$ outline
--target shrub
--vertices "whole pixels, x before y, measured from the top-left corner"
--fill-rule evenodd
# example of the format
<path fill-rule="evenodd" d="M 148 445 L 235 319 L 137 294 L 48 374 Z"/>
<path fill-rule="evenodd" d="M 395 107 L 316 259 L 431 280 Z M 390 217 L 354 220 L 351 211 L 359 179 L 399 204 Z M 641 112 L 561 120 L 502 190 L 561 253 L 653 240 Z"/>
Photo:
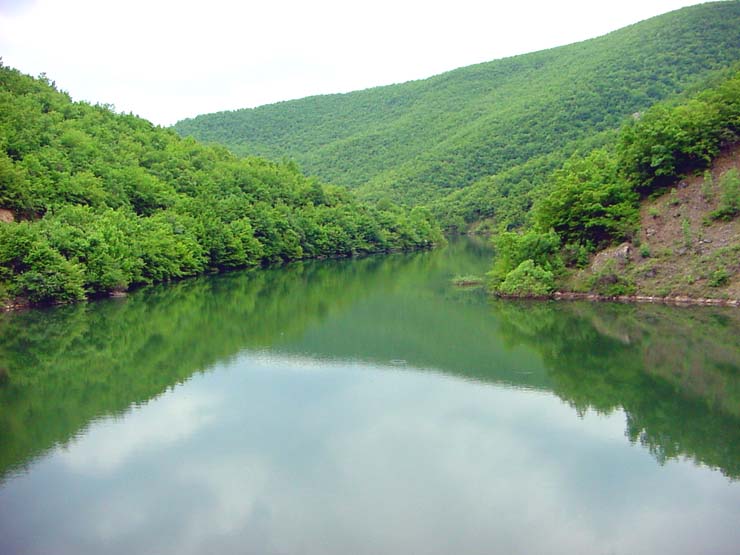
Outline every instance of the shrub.
<path fill-rule="evenodd" d="M 593 251 L 610 243 L 627 239 L 634 234 L 639 220 L 638 197 L 632 190 L 630 184 L 619 176 L 616 158 L 606 149 L 596 149 L 585 157 L 575 155 L 559 170 L 552 175 L 552 191 L 535 206 L 534 215 L 537 228 L 544 230 L 553 229 L 566 244 L 580 244 Z"/>
<path fill-rule="evenodd" d="M 552 272 L 547 270 L 536 264 L 530 259 L 524 261 L 516 268 L 507 274 L 505 279 L 498 288 L 498 292 L 505 295 L 520 296 L 546 296 L 551 294 L 555 290 L 554 276 Z"/>
<path fill-rule="evenodd" d="M 713 211 L 709 216 L 713 219 L 731 220 L 740 213 L 740 174 L 737 169 L 733 168 L 722 175 L 719 181 L 721 192 L 721 198 L 720 205 L 717 210 Z"/>
<path fill-rule="evenodd" d="M 681 221 L 681 226 L 683 241 L 684 246 L 688 248 L 692 246 L 693 238 L 689 220 L 684 217 Z"/>
<path fill-rule="evenodd" d="M 494 286 L 503 281 L 511 271 L 515 269 L 524 261 L 531 260 L 534 264 L 555 274 L 562 270 L 563 264 L 559 254 L 560 246 L 560 237 L 552 231 L 545 233 L 539 233 L 535 231 L 529 231 L 522 234 L 511 232 L 507 232 L 500 234 L 494 238 L 494 246 L 496 251 L 493 269 L 487 274 L 492 280 Z"/>
<path fill-rule="evenodd" d="M 482 284 L 484 280 L 480 276 L 472 275 L 457 275 L 451 280 L 453 285 L 460 286 L 477 286 Z"/>
<path fill-rule="evenodd" d="M 613 262 L 609 261 L 601 271 L 591 276 L 588 281 L 588 289 L 592 292 L 606 296 L 617 296 L 635 294 L 636 287 L 633 281 L 622 273 L 618 273 Z"/>
<path fill-rule="evenodd" d="M 707 202 L 711 202 L 714 198 L 713 185 L 714 185 L 711 171 L 707 170 L 704 173 L 701 191 L 703 199 Z"/>
<path fill-rule="evenodd" d="M 33 246 L 24 261 L 29 268 L 19 276 L 15 285 L 14 293 L 27 298 L 31 303 L 42 303 L 54 301 L 69 302 L 85 299 L 84 278 L 84 273 L 81 266 L 69 261 L 56 251 L 44 243 L 40 243 Z"/>
<path fill-rule="evenodd" d="M 571 267 L 583 268 L 588 265 L 590 252 L 586 246 L 578 244 L 571 244 L 564 245 L 561 255 L 566 266 Z"/>
<path fill-rule="evenodd" d="M 712 287 L 720 287 L 725 285 L 729 280 L 730 274 L 725 267 L 717 269 L 715 272 L 713 272 L 709 278 L 708 285 Z"/>

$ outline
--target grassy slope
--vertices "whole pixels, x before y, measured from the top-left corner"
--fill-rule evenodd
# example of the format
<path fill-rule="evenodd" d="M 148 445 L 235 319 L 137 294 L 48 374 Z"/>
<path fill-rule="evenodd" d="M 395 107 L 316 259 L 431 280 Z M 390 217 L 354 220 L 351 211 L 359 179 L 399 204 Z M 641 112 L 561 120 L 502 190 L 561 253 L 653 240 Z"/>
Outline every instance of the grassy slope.
<path fill-rule="evenodd" d="M 509 220 L 520 218 L 531 202 L 526 196 L 540 185 L 545 174 L 561 163 L 567 153 L 579 147 L 582 140 L 616 128 L 626 116 L 685 89 L 705 78 L 710 71 L 725 67 L 740 59 L 740 2 L 721 2 L 685 8 L 585 42 L 468 67 L 423 80 L 340 95 L 319 96 L 250 109 L 201 116 L 178 123 L 174 129 L 206 141 L 221 142 L 239 154 L 256 153 L 275 158 L 286 156 L 296 159 L 305 171 L 338 183 L 358 186 L 367 197 L 387 197 L 411 204 L 436 202 L 434 211 L 449 222 L 463 217 L 469 222 L 499 211 L 516 213 Z M 511 205 L 499 206 L 500 196 L 512 195 Z M 495 174 L 504 174 L 497 181 L 485 178 Z M 474 183 L 472 191 L 458 192 Z"/>

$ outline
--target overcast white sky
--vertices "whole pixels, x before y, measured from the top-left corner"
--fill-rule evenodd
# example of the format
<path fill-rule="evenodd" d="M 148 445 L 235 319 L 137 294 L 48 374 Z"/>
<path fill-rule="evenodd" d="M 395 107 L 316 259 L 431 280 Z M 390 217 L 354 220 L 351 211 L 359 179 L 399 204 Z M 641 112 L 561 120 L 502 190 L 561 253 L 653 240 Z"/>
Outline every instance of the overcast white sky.
<path fill-rule="evenodd" d="M 376 0 L 362 3 L 345 0 L 272 0 L 252 1 L 206 0 L 0 0 L 0 51 L 4 64 L 34 75 L 44 72 L 75 99 L 114 104 L 117 110 L 135 113 L 163 126 L 202 113 L 249 107 L 316 94 L 348 91 L 422 78 L 466 65 L 583 40 L 680 7 L 700 3 L 696 0 L 545 1 L 521 0 L 510 2 L 459 0 Z"/>

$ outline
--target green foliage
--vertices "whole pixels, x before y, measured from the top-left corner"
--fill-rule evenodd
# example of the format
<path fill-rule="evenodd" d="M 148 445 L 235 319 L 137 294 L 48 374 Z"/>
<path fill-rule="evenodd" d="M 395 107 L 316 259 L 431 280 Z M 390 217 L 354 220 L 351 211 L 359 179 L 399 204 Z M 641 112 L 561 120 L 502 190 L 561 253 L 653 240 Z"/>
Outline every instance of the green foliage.
<path fill-rule="evenodd" d="M 556 275 L 563 269 L 563 262 L 559 255 L 560 245 L 560 239 L 555 232 L 541 233 L 531 230 L 525 233 L 508 232 L 497 235 L 494 239 L 495 255 L 493 268 L 488 275 L 491 280 L 492 287 L 496 290 L 512 271 L 519 267 L 522 263 L 529 260 L 536 266 Z"/>
<path fill-rule="evenodd" d="M 257 158 L 239 159 L 222 147 L 207 147 L 130 115 L 116 114 L 106 107 L 73 102 L 44 79 L 34 79 L 0 65 L 0 206 L 26 221 L 0 224 L 0 288 L 5 296 L 23 296 L 33 303 L 74 301 L 89 296 L 124 290 L 136 284 L 173 280 L 211 270 L 231 269 L 317 256 L 347 256 L 364 253 L 425 248 L 444 240 L 428 209 L 407 210 L 395 205 L 376 207 L 358 200 L 346 190 L 304 177 L 293 162 L 275 163 Z"/>
<path fill-rule="evenodd" d="M 565 265 L 569 267 L 575 267 L 582 268 L 588 265 L 590 255 L 590 251 L 585 245 L 570 243 L 565 245 L 564 245 L 561 251 L 561 256 Z"/>
<path fill-rule="evenodd" d="M 693 236 L 689 220 L 684 217 L 681 221 L 681 226 L 683 241 L 684 246 L 688 248 L 692 246 L 693 242 Z"/>
<path fill-rule="evenodd" d="M 84 298 L 84 279 L 83 268 L 78 264 L 65 258 L 51 246 L 47 238 L 39 231 L 38 227 L 25 222 L 17 224 L 0 224 L 0 281 L 10 281 L 6 291 L 12 295 L 26 298 L 31 302 L 40 303 L 54 300 L 69 302 Z M 17 279 L 8 279 L 17 275 Z"/>
<path fill-rule="evenodd" d="M 635 240 L 639 217 L 639 194 L 656 194 L 667 179 L 676 180 L 681 173 L 707 164 L 725 141 L 737 139 L 740 128 L 740 74 L 735 74 L 690 98 L 672 105 L 662 104 L 648 111 L 636 122 L 626 124 L 621 131 L 615 148 L 595 148 L 587 156 L 574 155 L 560 169 L 553 172 L 543 190 L 548 191 L 533 202 L 533 229 L 539 233 L 552 229 L 565 244 L 559 257 L 569 266 L 586 266 L 586 254 L 618 241 Z M 721 200 L 719 208 L 710 214 L 712 218 L 733 219 L 740 211 L 740 173 L 731 169 L 720 178 Z M 500 255 L 494 263 L 493 275 L 495 287 L 516 264 L 531 257 L 524 242 L 512 241 L 505 232 L 500 241 Z M 621 271 L 608 269 L 595 275 L 587 285 L 588 289 L 604 295 L 621 295 L 633 293 L 636 287 Z M 689 220 L 681 220 L 682 241 L 683 247 L 692 247 L 694 238 Z M 674 207 L 681 203 L 676 188 L 671 188 L 669 204 Z M 653 205 L 649 212 L 654 218 L 660 216 L 657 207 Z M 710 174 L 705 179 L 704 190 L 712 187 Z"/>
<path fill-rule="evenodd" d="M 694 170 L 706 168 L 710 162 L 719 152 L 722 146 L 736 141 L 740 135 L 740 75 L 736 75 L 719 85 L 702 92 L 694 97 L 677 103 L 662 103 L 653 107 L 622 130 L 617 148 L 622 171 L 626 179 L 641 193 L 647 194 Z"/>
<path fill-rule="evenodd" d="M 733 168 L 724 173 L 719 180 L 719 184 L 721 192 L 720 206 L 709 215 L 713 219 L 731 220 L 740 213 L 740 174 L 737 169 Z"/>
<path fill-rule="evenodd" d="M 711 171 L 707 170 L 703 174 L 702 189 L 702 198 L 707 202 L 711 202 L 714 198 L 714 184 L 713 177 Z"/>
<path fill-rule="evenodd" d="M 587 283 L 587 287 L 590 292 L 605 296 L 616 296 L 631 295 L 636 292 L 636 287 L 633 279 L 615 267 L 614 261 L 610 260 L 603 268 L 589 277 Z"/>
<path fill-rule="evenodd" d="M 484 280 L 480 276 L 474 275 L 457 275 L 451 280 L 454 285 L 463 287 L 468 286 L 478 286 L 483 284 Z"/>
<path fill-rule="evenodd" d="M 53 301 L 70 302 L 81 300 L 85 297 L 83 270 L 80 266 L 66 259 L 47 245 L 42 243 L 33 247 L 24 259 L 24 263 L 29 267 L 19 278 L 14 285 L 14 294 L 27 298 L 31 303 L 41 303 Z"/>
<path fill-rule="evenodd" d="M 564 242 L 581 245 L 592 251 L 609 243 L 630 237 L 636 229 L 639 217 L 637 201 L 638 197 L 618 175 L 617 160 L 605 149 L 596 149 L 584 158 L 575 156 L 552 175 L 552 192 L 535 206 L 535 226 L 541 230 L 554 229 Z"/>
<path fill-rule="evenodd" d="M 553 272 L 547 270 L 535 264 L 533 260 L 529 259 L 524 261 L 512 271 L 507 274 L 505 279 L 499 286 L 497 290 L 498 293 L 511 296 L 546 296 L 552 293 L 555 288 L 554 277 Z"/>
<path fill-rule="evenodd" d="M 690 89 L 713 72 L 724 69 L 740 60 L 740 3 L 734 1 L 699 5 L 669 13 L 585 42 L 466 67 L 427 79 L 344 94 L 319 96 L 243 110 L 204 115 L 177 123 L 175 129 L 181 134 L 225 145 L 235 153 L 264 155 L 276 160 L 287 156 L 297 160 L 306 171 L 333 182 L 359 188 L 362 195 L 375 200 L 385 197 L 407 205 L 427 204 L 444 225 L 453 230 L 487 217 L 508 230 L 528 223 L 527 215 L 548 173 L 562 165 L 577 149 L 584 153 L 604 144 L 627 116 L 647 110 L 654 103 Z M 706 117 L 723 118 L 723 106 L 706 106 L 704 100 L 686 108 L 679 125 L 657 126 L 656 130 L 685 144 L 681 134 L 692 134 L 692 125 Z M 647 152 L 648 168 L 653 158 L 663 172 L 682 162 L 669 152 Z M 705 160 L 703 149 L 686 148 L 688 160 Z M 700 141 L 712 149 L 712 132 L 707 132 Z M 637 150 L 629 155 L 641 159 Z M 644 115 L 646 123 L 656 118 Z"/>
<path fill-rule="evenodd" d="M 708 282 L 709 286 L 714 287 L 720 287 L 726 285 L 730 279 L 731 275 L 726 268 L 722 267 L 714 271 L 711 275 Z"/>

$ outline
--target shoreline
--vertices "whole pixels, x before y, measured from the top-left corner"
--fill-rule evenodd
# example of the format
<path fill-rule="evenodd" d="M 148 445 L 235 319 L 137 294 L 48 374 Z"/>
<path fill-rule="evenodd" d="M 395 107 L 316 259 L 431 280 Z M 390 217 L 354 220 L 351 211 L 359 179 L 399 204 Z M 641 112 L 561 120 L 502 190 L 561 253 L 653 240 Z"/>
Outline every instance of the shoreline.
<path fill-rule="evenodd" d="M 88 296 L 83 299 L 72 301 L 51 301 L 39 303 L 32 303 L 23 297 L 10 298 L 4 301 L 0 300 L 0 314 L 35 309 L 86 303 L 102 299 L 124 299 L 135 290 L 145 287 L 169 284 L 200 277 L 207 275 L 224 274 L 236 272 L 271 269 L 287 266 L 294 263 L 317 261 L 358 259 L 367 257 L 420 252 L 432 250 L 445 245 L 447 243 L 435 243 L 410 249 L 392 248 L 375 251 L 351 253 L 338 253 L 330 255 L 322 255 L 236 268 L 221 269 L 217 268 L 211 268 L 199 273 L 179 277 L 168 280 L 145 283 L 132 284 L 124 290 L 117 289 Z"/>
<path fill-rule="evenodd" d="M 492 294 L 497 298 L 509 300 L 522 300 L 545 301 L 551 300 L 562 301 L 616 302 L 626 304 L 630 303 L 635 304 L 661 304 L 677 306 L 715 306 L 739 308 L 740 304 L 740 299 L 726 299 L 680 296 L 665 296 L 667 297 L 644 295 L 624 295 L 612 296 L 589 293 L 562 291 L 557 291 L 548 295 L 505 295 L 497 293 Z"/>
<path fill-rule="evenodd" d="M 682 306 L 715 306 L 740 307 L 740 300 L 736 299 L 699 298 L 684 296 L 665 296 L 667 297 L 644 295 L 629 295 L 609 296 L 592 293 L 584 293 L 561 291 L 556 291 L 549 298 L 556 300 L 586 300 L 596 302 L 646 303 L 661 304 L 668 304 Z"/>

